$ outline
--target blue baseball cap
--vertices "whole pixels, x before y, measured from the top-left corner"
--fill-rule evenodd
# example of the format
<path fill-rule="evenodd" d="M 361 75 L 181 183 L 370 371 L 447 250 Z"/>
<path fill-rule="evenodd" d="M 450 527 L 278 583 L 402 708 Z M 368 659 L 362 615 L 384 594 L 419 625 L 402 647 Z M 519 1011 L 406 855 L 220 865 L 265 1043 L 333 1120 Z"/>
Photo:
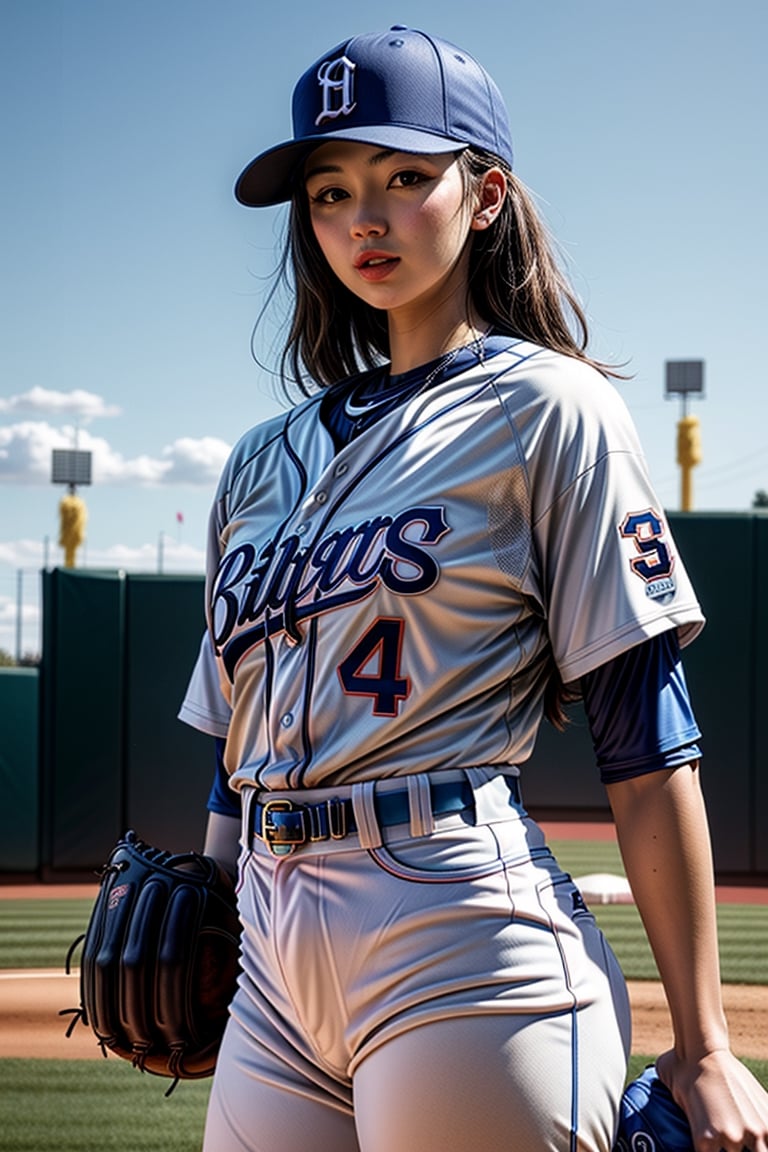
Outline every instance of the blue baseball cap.
<path fill-rule="evenodd" d="M 512 165 L 512 144 L 506 108 L 498 88 L 486 71 L 467 53 L 446 41 L 398 25 L 385 32 L 357 36 L 338 45 L 316 62 L 300 78 L 292 94 L 293 138 L 258 155 L 242 172 L 235 185 L 235 197 L 246 206 L 269 206 L 291 198 L 295 170 L 313 148 L 329 140 L 353 141 L 412 153 L 446 153 L 471 146 L 493 153 Z"/>

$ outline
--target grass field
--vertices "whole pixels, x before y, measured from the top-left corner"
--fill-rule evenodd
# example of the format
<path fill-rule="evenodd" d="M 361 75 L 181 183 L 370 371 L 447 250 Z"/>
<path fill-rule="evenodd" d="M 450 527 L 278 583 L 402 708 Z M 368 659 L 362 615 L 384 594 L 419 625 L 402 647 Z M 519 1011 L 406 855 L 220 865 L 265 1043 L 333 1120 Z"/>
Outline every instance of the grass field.
<path fill-rule="evenodd" d="M 102 1061 L 60 1061 L 0 1060 L 0 1151 L 5 1152 L 199 1152 L 210 1081 L 181 1083 L 169 1099 L 164 1096 L 165 1081 L 149 1076 L 142 1076 L 120 1060 Z M 768 1085 L 768 1062 L 746 1061 L 763 1083 Z M 629 1079 L 636 1077 L 648 1061 L 639 1055 L 631 1060 Z"/>
<path fill-rule="evenodd" d="M 768 985 L 768 905 L 720 904 L 718 910 L 719 942 L 722 978 L 724 982 Z M 592 910 L 611 944 L 628 979 L 658 979 L 658 973 L 635 905 L 595 905 Z M 563 867 L 575 877 L 597 873 L 625 874 L 617 844 L 613 842 L 552 840 L 550 846 Z"/>
<path fill-rule="evenodd" d="M 0 969 L 19 968 L 55 968 L 63 970 L 68 949 L 74 940 L 86 929 L 93 901 L 77 899 L 36 899 L 0 900 Z"/>
<path fill-rule="evenodd" d="M 138 1073 L 121 1060 L 87 1061 L 33 1060 L 0 1060 L 0 1151 L 5 1152 L 182 1152 L 198 1152 L 201 1144 L 210 1080 L 181 1083 L 168 1099 L 164 1094 L 168 1081 Z"/>
<path fill-rule="evenodd" d="M 0 968 L 63 968 L 68 947 L 85 928 L 91 908 L 90 900 L 53 899 L 0 901 Z M 768 905 L 723 904 L 719 909 L 719 932 L 722 978 L 727 983 L 751 983 L 768 985 Z M 658 979 L 658 973 L 634 905 L 596 905 L 593 910 L 614 949 L 628 979 Z M 563 867 L 575 877 L 595 873 L 624 874 L 618 850 L 614 842 L 552 841 L 552 846 Z"/>
<path fill-rule="evenodd" d="M 210 1081 L 181 1083 L 169 1099 L 164 1096 L 168 1081 L 133 1071 L 125 1062 L 112 1058 L 103 1061 L 6 1059 L 0 1061 L 0 1152 L 199 1152 Z M 62 970 L 69 945 L 84 931 L 91 910 L 91 900 L 55 899 L 0 900 L 0 968 L 52 968 Z M 721 960 L 724 982 L 768 984 L 768 905 L 721 905 L 719 911 Z M 606 905 L 593 908 L 629 979 L 657 979 L 656 969 L 634 906 Z M 563 866 L 575 877 L 596 872 L 623 873 L 615 843 L 563 841 L 552 845 Z M 744 1060 L 767 1088 L 768 1061 Z M 635 1077 L 653 1057 L 639 1055 L 632 1057 L 628 1079 Z"/>
<path fill-rule="evenodd" d="M 26 900 L 0 901 L 0 968 L 63 968 L 69 945 L 84 931 L 90 910 L 90 902 L 79 900 L 36 899 Z M 720 905 L 719 926 L 722 977 L 725 982 L 768 984 L 768 905 Z M 637 911 L 633 905 L 604 905 L 594 907 L 595 915 L 614 949 L 628 979 L 657 979 L 658 975 Z M 79 960 L 79 950 L 72 959 L 76 966 Z"/>

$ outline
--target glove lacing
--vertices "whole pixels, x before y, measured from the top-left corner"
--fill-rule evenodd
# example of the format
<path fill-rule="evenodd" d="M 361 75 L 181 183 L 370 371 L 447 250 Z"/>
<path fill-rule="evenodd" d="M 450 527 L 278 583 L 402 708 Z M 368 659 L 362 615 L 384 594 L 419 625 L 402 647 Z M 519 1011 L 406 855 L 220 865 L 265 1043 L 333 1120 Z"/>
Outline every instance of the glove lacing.
<path fill-rule="evenodd" d="M 71 1015 L 72 1016 L 65 1033 L 65 1038 L 70 1038 L 79 1020 L 88 1027 L 89 1021 L 84 1005 L 82 1003 L 77 1007 L 59 1010 L 59 1016 Z M 101 886 L 110 874 L 118 875 L 129 867 L 127 860 L 114 863 L 107 863 L 95 874 L 98 878 Z M 67 952 L 65 962 L 65 975 L 70 975 L 72 971 L 72 958 L 77 948 L 85 939 L 87 933 L 82 933 L 74 939 Z M 103 1038 L 96 1036 L 104 1058 L 108 1057 L 106 1042 Z"/>

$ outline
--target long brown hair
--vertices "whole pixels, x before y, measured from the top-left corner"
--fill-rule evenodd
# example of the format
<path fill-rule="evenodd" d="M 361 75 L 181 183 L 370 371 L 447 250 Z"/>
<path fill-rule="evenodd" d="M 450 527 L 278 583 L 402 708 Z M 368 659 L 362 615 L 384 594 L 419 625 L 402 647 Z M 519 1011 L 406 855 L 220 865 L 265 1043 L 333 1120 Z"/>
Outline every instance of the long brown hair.
<path fill-rule="evenodd" d="M 518 336 L 588 363 L 607 375 L 620 376 L 614 369 L 587 356 L 588 330 L 585 315 L 554 253 L 554 247 L 530 193 L 504 161 L 491 154 L 468 148 L 457 155 L 467 196 L 473 196 L 485 172 L 492 167 L 502 168 L 509 187 L 500 214 L 490 228 L 472 233 L 468 293 L 477 313 L 502 333 Z M 336 278 L 317 245 L 310 219 L 308 197 L 299 179 L 291 202 L 286 241 L 278 274 L 292 295 L 292 314 L 280 362 L 280 380 L 287 397 L 295 386 L 305 395 L 388 359 L 389 347 L 386 313 L 363 302 Z"/>
<path fill-rule="evenodd" d="M 471 233 L 468 297 L 477 313 L 501 333 L 518 336 L 587 363 L 608 376 L 622 377 L 613 367 L 587 356 L 588 328 L 584 313 L 559 263 L 550 236 L 528 190 L 503 161 L 494 155 L 467 148 L 457 155 L 467 196 L 475 196 L 484 173 L 494 166 L 503 170 L 509 187 L 500 214 L 489 228 Z M 386 313 L 361 301 L 335 277 L 319 248 L 311 224 L 308 197 L 299 179 L 291 203 L 288 227 L 279 273 L 292 295 L 292 314 L 280 361 L 280 380 L 287 397 L 296 386 L 304 396 L 388 359 L 389 343 Z M 565 686 L 553 661 L 544 697 L 545 715 L 560 730 L 568 723 L 565 706 L 581 696 L 577 685 Z"/>

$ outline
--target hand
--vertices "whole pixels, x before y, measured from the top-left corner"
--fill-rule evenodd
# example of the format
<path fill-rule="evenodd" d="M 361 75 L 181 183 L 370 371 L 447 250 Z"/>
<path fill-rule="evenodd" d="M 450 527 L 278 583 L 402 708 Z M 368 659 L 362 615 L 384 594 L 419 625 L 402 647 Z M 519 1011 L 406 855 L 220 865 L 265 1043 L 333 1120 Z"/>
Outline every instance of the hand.
<path fill-rule="evenodd" d="M 683 1061 L 672 1049 L 661 1055 L 656 1063 L 658 1075 L 671 1091 L 676 1102 L 686 1113 L 691 1128 L 695 1152 L 768 1152 L 768 1094 L 747 1068 L 727 1049 L 718 1049 L 703 1056 L 694 1062 Z"/>

